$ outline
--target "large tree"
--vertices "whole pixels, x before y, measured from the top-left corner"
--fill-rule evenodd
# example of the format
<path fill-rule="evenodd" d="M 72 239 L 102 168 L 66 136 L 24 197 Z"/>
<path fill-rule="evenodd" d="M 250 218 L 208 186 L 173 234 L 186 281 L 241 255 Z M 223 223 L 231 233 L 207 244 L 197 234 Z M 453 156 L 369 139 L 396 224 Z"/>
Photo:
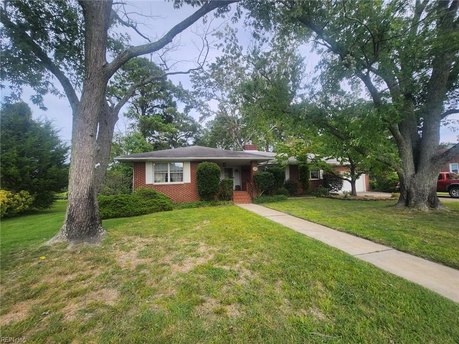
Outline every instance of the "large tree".
<path fill-rule="evenodd" d="M 139 85 L 132 84 L 120 101 L 115 104 L 108 102 L 107 86 L 114 75 L 132 58 L 158 51 L 170 44 L 174 37 L 211 11 L 220 8 L 225 8 L 234 0 L 201 2 L 195 1 L 175 1 L 175 6 L 181 6 L 184 2 L 201 6 L 196 12 L 173 27 L 159 39 L 137 46 L 120 47 L 119 40 L 114 40 L 113 36 L 117 31 L 109 31 L 113 23 L 123 23 L 129 25 L 138 32 L 138 28 L 131 21 L 119 20 L 113 1 L 55 1 L 18 0 L 5 2 L 0 11 L 0 20 L 2 24 L 2 77 L 15 86 L 19 87 L 26 84 L 35 88 L 39 95 L 49 90 L 58 91 L 53 87 L 53 78 L 58 80 L 71 106 L 73 115 L 72 147 L 69 181 L 69 199 L 65 221 L 56 239 L 77 242 L 98 242 L 104 233 L 99 215 L 96 196 L 101 184 L 109 161 L 111 140 L 120 109 L 129 99 Z M 154 81 L 157 75 L 147 77 L 142 82 Z"/>
<path fill-rule="evenodd" d="M 262 2 L 254 0 L 247 0 L 246 4 L 256 21 L 256 26 L 273 28 L 285 32 L 295 32 L 306 39 L 312 37 L 317 51 L 321 54 L 322 79 L 340 86 L 344 79 L 353 83 L 358 79 L 366 89 L 380 115 L 384 120 L 398 148 L 400 166 L 397 171 L 400 179 L 401 191 L 399 205 L 423 209 L 439 207 L 436 193 L 436 179 L 441 165 L 459 151 L 459 143 L 444 152 L 439 150 L 441 122 L 450 115 L 458 112 L 457 106 L 459 63 L 459 20 L 458 16 L 459 0 L 430 0 L 350 1 L 346 0 L 332 1 L 297 1 L 291 0 Z"/>
<path fill-rule="evenodd" d="M 351 194 L 356 196 L 356 181 L 363 174 L 378 167 L 393 170 L 399 167 L 395 145 L 389 140 L 390 134 L 370 102 L 352 97 L 335 97 L 331 99 L 325 95 L 317 98 L 314 102 L 305 102 L 298 114 L 292 129 L 297 132 L 302 131 L 309 133 L 309 150 L 314 154 L 313 163 L 330 173 L 341 179 L 349 182 L 351 186 Z M 330 158 L 334 158 L 342 165 L 348 166 L 349 170 L 341 174 L 324 161 Z"/>
<path fill-rule="evenodd" d="M 139 84 L 129 101 L 129 107 L 124 116 L 132 120 L 132 129 L 141 133 L 145 140 L 149 142 L 154 150 L 181 147 L 194 142 L 199 134 L 201 125 L 188 113 L 196 105 L 190 92 L 186 90 L 180 85 L 176 85 L 170 81 L 164 71 L 153 62 L 145 58 L 138 57 L 131 60 L 123 66 L 119 73 L 114 78 L 114 82 L 110 84 L 109 92 L 116 101 L 121 100 L 133 81 Z M 156 76 L 155 82 L 142 83 L 146 75 Z M 197 67 L 185 72 L 202 68 L 200 62 Z"/>
<path fill-rule="evenodd" d="M 292 48 L 293 44 L 282 36 L 276 36 L 268 40 L 254 40 L 252 45 L 248 50 L 239 45 L 234 31 L 228 28 L 224 31 L 225 37 L 224 48 L 221 55 L 204 69 L 195 73 L 192 78 L 197 95 L 212 103 L 213 107 L 209 107 L 203 114 L 208 117 L 214 116 L 207 126 L 207 130 L 202 140 L 207 144 L 228 149 L 241 149 L 243 145 L 250 142 L 258 145 L 261 149 L 270 150 L 280 141 L 285 139 L 286 116 L 290 116 L 293 112 L 292 104 L 297 100 L 301 89 L 300 84 L 303 66 L 298 56 Z"/>
<path fill-rule="evenodd" d="M 68 146 L 61 142 L 57 132 L 49 121 L 40 122 L 32 119 L 32 114 L 29 106 L 23 102 L 11 104 L 5 104 L 0 111 L 0 158 L 1 172 L 0 176 L 2 188 L 15 192 L 26 190 L 35 198 L 32 206 L 39 208 L 46 208 L 52 205 L 54 198 L 54 193 L 60 191 L 67 185 L 68 177 L 68 166 L 66 162 L 68 150 Z"/>

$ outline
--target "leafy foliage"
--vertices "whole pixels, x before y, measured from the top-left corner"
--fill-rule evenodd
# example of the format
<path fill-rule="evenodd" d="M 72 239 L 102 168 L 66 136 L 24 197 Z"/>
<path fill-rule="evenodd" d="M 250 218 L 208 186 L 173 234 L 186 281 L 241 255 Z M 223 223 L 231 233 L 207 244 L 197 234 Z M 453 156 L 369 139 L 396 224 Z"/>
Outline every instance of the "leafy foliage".
<path fill-rule="evenodd" d="M 127 194 L 131 193 L 132 189 L 132 173 L 125 173 L 124 169 L 114 167 L 108 169 L 106 174 L 105 179 L 100 192 L 101 195 L 108 195 Z M 129 169 L 132 171 L 132 168 Z"/>
<path fill-rule="evenodd" d="M 274 190 L 276 190 L 282 187 L 283 187 L 285 179 L 285 169 L 282 167 L 278 165 L 272 165 L 267 167 L 265 171 L 269 172 L 273 175 L 274 179 L 274 187 L 273 185 Z"/>
<path fill-rule="evenodd" d="M 115 161 L 114 158 L 118 156 L 152 151 L 153 149 L 152 145 L 146 141 L 140 133 L 136 132 L 131 132 L 124 135 L 120 134 L 116 134 L 113 141 L 111 151 L 111 162 L 109 165 L 100 193 L 106 195 L 110 195 L 126 193 L 130 193 L 132 190 L 132 183 L 133 169 L 131 164 Z"/>
<path fill-rule="evenodd" d="M 260 35 L 265 28 L 284 35 L 293 35 L 299 39 L 312 40 L 313 47 L 321 56 L 311 93 L 315 94 L 319 90 L 336 98 L 345 94 L 362 94 L 364 90 L 370 96 L 377 115 L 390 133 L 386 138 L 393 139 L 397 146 L 398 157 L 393 168 L 397 169 L 401 185 L 400 204 L 425 209 L 438 207 L 438 199 L 433 191 L 436 175 L 440 165 L 459 152 L 459 145 L 455 145 L 444 154 L 439 151 L 439 129 L 443 121 L 452 113 L 457 113 L 457 95 L 459 88 L 459 8 L 457 0 L 433 1 L 405 1 L 397 0 L 369 2 L 365 0 L 350 2 L 346 0 L 332 1 L 303 1 L 263 2 L 255 0 L 247 0 L 244 5 L 249 11 L 246 19 L 251 22 Z"/>
<path fill-rule="evenodd" d="M 341 190 L 343 185 L 343 180 L 335 175 L 336 174 L 329 173 L 325 173 L 323 176 L 323 187 L 327 189 L 331 192 L 337 192 Z"/>
<path fill-rule="evenodd" d="M 289 192 L 287 193 L 291 196 L 294 196 L 298 194 L 298 192 L 299 186 L 297 182 L 289 179 L 290 180 L 285 181 L 284 186 L 284 188 Z"/>
<path fill-rule="evenodd" d="M 49 122 L 39 122 L 32 119 L 31 111 L 28 105 L 24 103 L 5 104 L 0 113 L 1 147 L 1 173 L 2 187 L 13 192 L 18 192 L 22 190 L 28 191 L 34 198 L 32 207 L 45 208 L 50 206 L 54 199 L 54 193 L 62 190 L 67 183 L 68 170 L 66 162 L 68 147 L 60 141 L 56 131 Z"/>
<path fill-rule="evenodd" d="M 173 202 L 166 196 L 152 189 L 139 189 L 131 194 L 105 195 L 99 195 L 98 199 L 101 217 L 103 219 L 121 217 L 127 217 L 147 214 L 156 212 L 172 210 L 173 208 Z"/>
<path fill-rule="evenodd" d="M 219 46 L 223 49 L 222 55 L 216 58 L 215 62 L 209 64 L 206 69 L 193 74 L 192 79 L 196 96 L 208 102 L 217 102 L 217 110 L 213 107 L 204 107 L 201 111 L 204 118 L 214 117 L 209 121 L 201 139 L 203 144 L 219 148 L 241 150 L 244 144 L 250 142 L 267 150 L 272 149 L 285 135 L 287 118 L 281 116 L 288 116 L 292 110 L 291 104 L 298 95 L 302 71 L 301 59 L 295 54 L 291 46 L 281 37 L 275 37 L 268 44 L 263 38 L 253 43 L 253 48 L 246 51 L 238 44 L 235 31 L 228 28 L 218 34 L 225 42 Z"/>
<path fill-rule="evenodd" d="M 216 163 L 210 162 L 203 162 L 198 165 L 197 170 L 197 179 L 198 193 L 201 199 L 205 201 L 211 201 L 216 199 L 220 189 L 220 167 Z"/>
<path fill-rule="evenodd" d="M 388 192 L 394 192 L 398 191 L 398 187 L 399 179 L 396 173 L 390 171 L 386 171 L 385 173 L 381 172 L 376 174 L 372 174 L 370 180 L 370 185 L 371 189 L 375 191 Z"/>
<path fill-rule="evenodd" d="M 126 63 L 115 77 L 109 88 L 110 95 L 117 100 L 121 99 L 133 82 L 139 84 L 135 90 L 129 102 L 129 107 L 125 116 L 134 121 L 132 125 L 133 129 L 141 134 L 146 141 L 151 144 L 154 150 L 165 149 L 185 146 L 195 141 L 200 131 L 200 125 L 188 113 L 190 109 L 194 107 L 194 100 L 190 95 L 181 85 L 177 86 L 168 80 L 162 69 L 148 59 L 139 57 L 133 59 Z M 154 83 L 141 84 L 146 75 L 156 78 Z M 178 101 L 185 107 L 182 113 L 178 108 Z"/>
<path fill-rule="evenodd" d="M 286 187 L 282 187 L 275 190 L 275 195 L 283 195 L 288 196 L 292 195 Z"/>
<path fill-rule="evenodd" d="M 218 195 L 218 199 L 222 201 L 228 201 L 232 199 L 233 193 L 233 180 L 231 179 L 224 179 L 220 181 L 220 186 Z"/>
<path fill-rule="evenodd" d="M 14 10 L 8 11 L 8 17 L 32 37 L 38 46 L 49 56 L 53 57 L 56 65 L 67 74 L 77 87 L 81 86 L 83 74 L 84 42 L 84 28 L 82 15 L 75 1 L 44 1 L 24 0 L 22 1 L 10 1 L 4 6 L 14 6 Z M 23 39 L 22 33 L 4 25 L 0 31 L 0 49 L 2 53 L 2 61 L 0 69 L 1 79 L 9 81 L 10 96 L 11 100 L 19 100 L 19 95 L 23 86 L 27 85 L 32 87 L 36 92 L 32 99 L 44 108 L 43 95 L 50 91 L 56 94 L 60 93 L 54 84 L 51 73 L 47 70 L 44 64 L 32 54 Z"/>
<path fill-rule="evenodd" d="M 32 196 L 26 191 L 20 191 L 16 193 L 1 189 L 0 192 L 0 218 L 5 217 L 10 217 L 19 215 L 27 211 L 32 205 L 34 200 Z"/>
<path fill-rule="evenodd" d="M 258 192 L 259 196 L 261 196 L 264 194 L 272 194 L 274 191 L 275 183 L 276 183 L 274 175 L 271 173 L 266 171 L 262 171 L 257 173 L 256 173 L 253 178 L 257 192 Z"/>
<path fill-rule="evenodd" d="M 303 192 L 307 192 L 309 185 L 310 171 L 309 167 L 307 163 L 301 160 L 298 166 L 299 176 L 299 180 L 301 184 L 303 191 Z"/>

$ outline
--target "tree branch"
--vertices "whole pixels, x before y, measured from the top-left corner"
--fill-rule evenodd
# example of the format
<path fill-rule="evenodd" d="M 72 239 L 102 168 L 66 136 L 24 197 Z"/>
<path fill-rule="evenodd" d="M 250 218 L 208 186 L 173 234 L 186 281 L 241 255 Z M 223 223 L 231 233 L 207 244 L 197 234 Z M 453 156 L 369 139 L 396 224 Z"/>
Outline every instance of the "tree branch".
<path fill-rule="evenodd" d="M 115 10 L 112 10 L 111 14 L 113 18 L 117 20 L 123 25 L 131 28 L 140 36 L 149 42 L 151 42 L 151 41 L 147 36 L 140 32 L 140 30 L 138 29 L 136 24 L 132 22 L 126 13 L 125 11 L 124 13 L 127 19 L 127 21 L 121 18 Z"/>
<path fill-rule="evenodd" d="M 444 119 L 450 115 L 453 114 L 459 113 L 459 108 L 454 108 L 456 109 L 451 109 L 447 110 L 441 114 L 441 119 Z"/>
<path fill-rule="evenodd" d="M 17 24 L 12 22 L 9 18 L 8 15 L 4 9 L 0 8 L 0 21 L 6 28 L 12 32 L 10 36 L 12 40 L 15 40 L 15 36 L 19 37 L 22 46 L 27 45 L 28 49 L 40 60 L 44 67 L 56 77 L 62 86 L 71 106 L 73 113 L 76 113 L 79 103 L 78 97 L 70 81 L 54 62 L 48 56 L 34 40 L 23 30 Z"/>
<path fill-rule="evenodd" d="M 118 56 L 110 63 L 106 67 L 109 78 L 124 64 L 132 58 L 157 51 L 163 48 L 173 40 L 173 38 L 190 26 L 206 14 L 218 8 L 223 7 L 236 2 L 240 0 L 212 0 L 204 5 L 190 16 L 176 25 L 161 38 L 154 42 L 129 48 Z"/>
<path fill-rule="evenodd" d="M 198 60 L 198 66 L 194 68 L 191 68 L 185 71 L 179 71 L 162 73 L 161 75 L 152 75 L 141 81 L 132 85 L 126 92 L 126 93 L 113 108 L 117 114 L 121 109 L 129 100 L 134 94 L 137 89 L 147 84 L 164 78 L 171 75 L 182 75 L 189 74 L 194 71 L 202 70 L 207 59 L 209 51 L 209 45 L 205 36 L 203 40 L 204 45 L 199 55 Z M 202 61 L 199 60 L 203 54 L 203 51 L 205 51 L 204 57 Z"/>

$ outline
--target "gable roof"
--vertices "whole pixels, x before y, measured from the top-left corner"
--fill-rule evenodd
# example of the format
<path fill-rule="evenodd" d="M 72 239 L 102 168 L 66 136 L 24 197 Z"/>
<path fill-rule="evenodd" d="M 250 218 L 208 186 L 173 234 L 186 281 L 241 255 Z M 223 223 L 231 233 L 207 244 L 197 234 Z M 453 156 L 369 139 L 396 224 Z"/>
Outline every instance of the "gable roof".
<path fill-rule="evenodd" d="M 127 162 L 132 161 L 143 161 L 166 160 L 181 160 L 185 161 L 204 160 L 242 160 L 265 161 L 273 158 L 262 154 L 253 153 L 249 153 L 245 151 L 234 151 L 198 146 L 188 146 L 190 147 L 185 147 L 142 153 L 128 155 L 116 157 L 115 160 Z"/>

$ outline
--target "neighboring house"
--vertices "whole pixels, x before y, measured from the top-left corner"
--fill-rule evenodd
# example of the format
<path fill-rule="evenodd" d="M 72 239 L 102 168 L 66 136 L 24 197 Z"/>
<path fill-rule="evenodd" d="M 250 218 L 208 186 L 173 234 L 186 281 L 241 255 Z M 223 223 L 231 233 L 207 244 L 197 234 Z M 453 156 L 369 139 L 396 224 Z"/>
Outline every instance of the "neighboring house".
<path fill-rule="evenodd" d="M 443 165 L 442 164 L 441 171 L 442 172 L 450 172 L 454 173 L 459 174 L 459 155 L 456 155 L 449 161 Z"/>
<path fill-rule="evenodd" d="M 369 175 L 363 173 L 356 181 L 356 193 L 362 192 L 366 192 L 370 190 L 369 179 Z M 334 159 L 327 159 L 325 162 L 333 167 L 334 171 L 344 175 L 349 169 L 348 165 L 344 164 L 341 164 L 338 160 Z M 351 185 L 349 181 L 343 180 L 343 185 L 340 192 L 351 192 Z"/>
<path fill-rule="evenodd" d="M 151 188 L 165 194 L 176 202 L 191 202 L 199 200 L 196 172 L 199 163 L 205 161 L 215 162 L 220 166 L 222 179 L 227 178 L 233 179 L 233 200 L 237 203 L 249 203 L 255 194 L 253 176 L 257 171 L 259 166 L 274 162 L 276 153 L 258 151 L 255 145 L 245 145 L 243 151 L 234 151 L 198 146 L 194 146 L 156 151 L 116 157 L 117 161 L 133 163 L 133 189 L 144 187 Z M 290 180 L 299 183 L 299 173 L 298 162 L 293 158 L 289 158 L 285 170 L 285 180 Z M 318 170 L 310 170 L 310 191 L 316 188 L 323 183 L 323 172 Z M 359 183 L 358 193 L 367 190 L 366 176 L 362 176 L 364 182 Z M 350 189 L 350 184 L 347 189 L 344 183 L 343 190 Z M 337 165 L 338 169 L 347 167 Z"/>

